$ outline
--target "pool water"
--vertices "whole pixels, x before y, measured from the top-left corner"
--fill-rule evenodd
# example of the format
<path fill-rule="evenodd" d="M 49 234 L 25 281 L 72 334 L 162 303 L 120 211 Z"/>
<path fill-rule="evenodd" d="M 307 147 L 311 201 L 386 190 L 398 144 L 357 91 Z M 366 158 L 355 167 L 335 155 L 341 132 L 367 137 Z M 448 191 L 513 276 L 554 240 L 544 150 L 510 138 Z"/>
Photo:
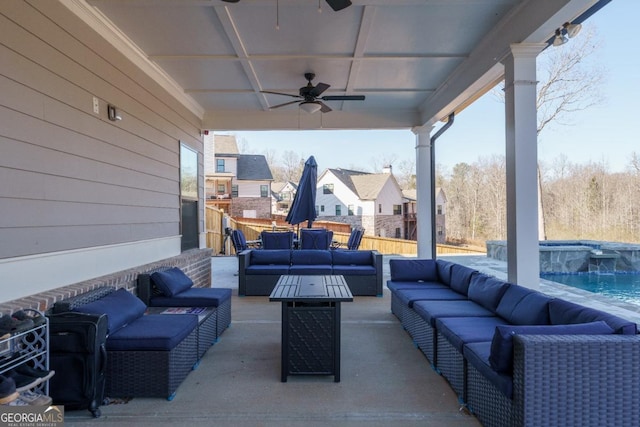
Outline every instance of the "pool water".
<path fill-rule="evenodd" d="M 634 304 L 640 305 L 640 274 L 636 273 L 622 274 L 607 274 L 585 273 L 580 273 L 576 274 L 544 274 L 541 278 L 560 283 L 587 291 L 600 294 Z"/>

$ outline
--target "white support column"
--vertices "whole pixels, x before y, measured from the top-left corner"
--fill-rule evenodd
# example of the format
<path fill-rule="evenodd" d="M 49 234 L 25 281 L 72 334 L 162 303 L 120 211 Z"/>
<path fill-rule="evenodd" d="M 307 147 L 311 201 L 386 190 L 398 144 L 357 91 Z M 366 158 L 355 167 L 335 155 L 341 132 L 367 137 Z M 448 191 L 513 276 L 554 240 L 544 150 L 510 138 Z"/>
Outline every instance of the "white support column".
<path fill-rule="evenodd" d="M 416 136 L 416 183 L 417 205 L 416 220 L 417 218 L 417 256 L 420 258 L 427 258 L 434 259 L 436 254 L 432 252 L 432 228 L 436 226 L 432 222 L 432 212 L 434 208 L 431 192 L 431 146 L 430 133 L 433 127 L 431 126 L 413 128 L 412 130 Z"/>
<path fill-rule="evenodd" d="M 505 60 L 506 154 L 507 212 L 507 254 L 508 281 L 534 289 L 539 288 L 540 280 L 538 226 L 537 152 L 536 67 L 536 58 L 546 44 L 523 44 L 511 44 L 511 52 Z"/>

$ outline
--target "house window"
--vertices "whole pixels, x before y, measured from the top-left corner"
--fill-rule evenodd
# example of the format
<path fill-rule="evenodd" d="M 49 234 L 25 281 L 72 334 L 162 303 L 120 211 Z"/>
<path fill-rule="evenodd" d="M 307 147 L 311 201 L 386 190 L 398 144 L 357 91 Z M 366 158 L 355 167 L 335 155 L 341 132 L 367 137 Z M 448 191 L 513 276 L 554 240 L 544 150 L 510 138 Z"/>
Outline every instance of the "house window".
<path fill-rule="evenodd" d="M 382 213 L 382 204 L 379 204 L 378 207 L 378 213 Z"/>
<path fill-rule="evenodd" d="M 396 215 L 401 215 L 402 213 L 402 206 L 400 205 L 393 205 L 393 214 Z"/>
<path fill-rule="evenodd" d="M 225 172 L 225 160 L 223 159 L 216 159 L 216 172 Z"/>
<path fill-rule="evenodd" d="M 325 207 L 326 206 L 322 205 L 320 207 L 320 212 L 324 212 L 325 211 Z"/>
<path fill-rule="evenodd" d="M 348 214 L 349 216 L 353 216 L 354 214 L 354 205 L 348 205 Z"/>
<path fill-rule="evenodd" d="M 395 227 L 395 238 L 401 238 L 401 228 L 397 227 L 396 229 Z"/>
<path fill-rule="evenodd" d="M 334 190 L 334 185 L 332 184 L 324 184 L 323 187 L 323 194 L 333 194 Z"/>
<path fill-rule="evenodd" d="M 442 215 L 442 210 L 443 212 L 442 205 L 437 205 L 437 213 L 438 215 Z"/>
<path fill-rule="evenodd" d="M 238 185 L 232 185 L 231 190 L 232 197 L 238 197 Z"/>
<path fill-rule="evenodd" d="M 260 187 L 260 191 L 261 197 L 268 197 L 268 193 L 269 187 L 268 185 L 261 185 Z"/>
<path fill-rule="evenodd" d="M 218 194 L 224 194 L 226 189 L 226 186 L 223 184 L 218 184 L 218 191 L 217 189 Z"/>
<path fill-rule="evenodd" d="M 437 234 L 440 236 L 442 236 L 444 233 L 443 227 L 442 226 L 438 226 L 437 229 Z"/>
<path fill-rule="evenodd" d="M 283 200 L 290 200 L 290 193 L 284 193 L 282 196 Z"/>
<path fill-rule="evenodd" d="M 341 216 L 341 205 L 335 205 L 335 215 L 337 216 Z"/>
<path fill-rule="evenodd" d="M 198 204 L 198 153 L 190 147 L 180 142 L 179 148 L 180 152 L 180 196 L 181 200 L 180 219 L 181 247 L 182 251 L 198 247 L 199 243 Z"/>

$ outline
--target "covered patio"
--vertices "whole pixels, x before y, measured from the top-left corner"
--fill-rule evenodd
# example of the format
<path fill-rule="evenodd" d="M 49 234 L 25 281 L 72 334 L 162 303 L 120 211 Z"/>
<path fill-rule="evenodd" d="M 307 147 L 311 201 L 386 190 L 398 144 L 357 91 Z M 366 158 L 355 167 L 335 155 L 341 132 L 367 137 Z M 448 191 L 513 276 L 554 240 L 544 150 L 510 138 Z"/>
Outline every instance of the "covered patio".
<path fill-rule="evenodd" d="M 435 258 L 434 189 L 434 145 L 455 122 L 457 113 L 505 79 L 506 154 L 507 164 L 508 280 L 533 288 L 539 287 L 537 222 L 535 72 L 536 56 L 552 42 L 556 31 L 565 32 L 564 23 L 581 23 L 611 0 L 490 0 L 486 1 L 356 0 L 344 10 L 332 11 L 328 3 L 294 0 L 228 2 L 217 0 L 18 0 L 0 2 L 0 174 L 2 178 L 0 234 L 0 312 L 8 314 L 27 307 L 45 311 L 56 301 L 109 283 L 136 293 L 135 278 L 141 267 L 181 257 L 189 268 L 207 262 L 204 219 L 204 136 L 209 130 L 376 129 L 411 129 L 416 134 L 418 257 Z M 320 379 L 300 384 L 293 380 L 285 391 L 277 381 L 278 304 L 234 297 L 233 326 L 181 387 L 174 403 L 139 398 L 125 405 L 108 405 L 99 423 L 156 425 L 165 420 L 174 424 L 259 425 L 340 424 L 477 425 L 475 418 L 459 413 L 457 401 L 444 380 L 435 374 L 418 351 L 395 351 L 412 345 L 389 312 L 388 300 L 372 298 L 345 305 L 343 380 L 337 387 Z M 237 286 L 236 266 L 212 263 L 214 286 Z M 318 76 L 309 84 L 325 83 L 323 93 L 308 100 L 301 92 L 308 72 Z M 321 101 L 333 111 L 308 113 L 301 104 Z M 298 401 L 297 387 L 313 387 L 312 400 Z M 67 420 L 70 425 L 95 421 L 74 415 Z M 365 100 L 339 100 L 354 95 Z"/>

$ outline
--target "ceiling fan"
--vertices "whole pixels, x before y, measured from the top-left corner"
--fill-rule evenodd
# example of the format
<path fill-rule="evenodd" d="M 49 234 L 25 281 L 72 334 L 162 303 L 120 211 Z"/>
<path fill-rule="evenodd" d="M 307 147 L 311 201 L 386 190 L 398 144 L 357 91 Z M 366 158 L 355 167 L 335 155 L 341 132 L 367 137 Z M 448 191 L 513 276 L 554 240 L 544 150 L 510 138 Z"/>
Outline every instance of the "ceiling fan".
<path fill-rule="evenodd" d="M 352 4 L 350 0 L 325 0 L 328 5 L 335 11 L 338 11 L 343 9 L 351 5 Z M 236 3 L 240 1 L 238 0 L 222 0 L 222 1 L 232 3 Z"/>
<path fill-rule="evenodd" d="M 314 87 L 311 82 L 315 77 L 315 74 L 309 72 L 304 74 L 305 79 L 309 82 L 299 89 L 299 95 L 294 95 L 280 92 L 268 91 L 261 91 L 261 93 L 273 94 L 298 98 L 298 100 L 287 102 L 270 107 L 270 109 L 278 108 L 297 103 L 299 103 L 300 108 L 309 113 L 313 113 L 319 110 L 325 113 L 333 110 L 321 101 L 332 101 L 336 100 L 343 101 L 361 101 L 365 100 L 365 95 L 335 95 L 323 96 L 319 96 L 331 86 L 325 83 L 319 83 Z"/>

